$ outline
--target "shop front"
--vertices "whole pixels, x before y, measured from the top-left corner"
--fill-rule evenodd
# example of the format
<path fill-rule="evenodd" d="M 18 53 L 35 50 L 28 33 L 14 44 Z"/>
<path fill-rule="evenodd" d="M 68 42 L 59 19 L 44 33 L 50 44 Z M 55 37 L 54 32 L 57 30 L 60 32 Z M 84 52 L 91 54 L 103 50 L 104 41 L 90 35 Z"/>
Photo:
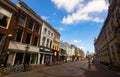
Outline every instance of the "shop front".
<path fill-rule="evenodd" d="M 15 51 L 11 50 L 10 51 L 8 58 L 7 64 L 10 65 L 14 65 L 19 63 L 20 64 L 24 64 L 22 63 L 29 64 L 37 64 L 37 60 L 38 54 L 36 53 L 28 53 L 20 52 L 16 50 L 17 51 L 13 50 Z"/>
<path fill-rule="evenodd" d="M 57 62 L 60 61 L 59 51 L 55 50 L 53 50 L 53 60 L 52 58 L 53 62 Z"/>
<path fill-rule="evenodd" d="M 21 63 L 30 64 L 37 64 L 38 60 L 38 56 L 39 48 L 37 47 L 29 46 L 26 50 L 26 48 L 28 45 L 16 42 L 10 42 L 9 49 L 9 51 L 7 63 L 9 65 L 14 65 L 18 63 L 21 64 Z"/>
<path fill-rule="evenodd" d="M 40 64 L 45 64 L 53 62 L 52 61 L 53 52 L 52 49 L 46 47 L 40 46 L 40 59 L 39 57 Z"/>

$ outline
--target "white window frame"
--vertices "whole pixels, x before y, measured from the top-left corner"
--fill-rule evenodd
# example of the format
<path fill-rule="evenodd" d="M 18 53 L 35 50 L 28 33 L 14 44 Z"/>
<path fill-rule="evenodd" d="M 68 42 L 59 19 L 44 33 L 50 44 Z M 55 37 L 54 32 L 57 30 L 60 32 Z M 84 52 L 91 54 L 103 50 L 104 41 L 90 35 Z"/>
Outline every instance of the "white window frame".
<path fill-rule="evenodd" d="M 6 27 L 4 27 L 0 25 L 1 28 L 8 29 L 10 22 L 12 14 L 12 13 L 8 11 L 0 6 L 0 13 L 8 17 L 8 19 Z"/>

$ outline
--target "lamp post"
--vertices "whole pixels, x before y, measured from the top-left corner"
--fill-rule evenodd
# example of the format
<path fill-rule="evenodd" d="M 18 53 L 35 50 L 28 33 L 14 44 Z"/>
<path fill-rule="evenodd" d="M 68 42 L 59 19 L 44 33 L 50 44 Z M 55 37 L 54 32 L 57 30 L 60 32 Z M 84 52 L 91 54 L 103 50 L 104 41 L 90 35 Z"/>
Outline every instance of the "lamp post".
<path fill-rule="evenodd" d="M 29 48 L 30 48 L 28 44 L 27 45 L 25 48 L 25 52 L 23 57 L 23 61 L 24 69 L 23 71 L 26 71 L 27 67 L 26 69 L 26 53 L 28 52 Z"/>
<path fill-rule="evenodd" d="M 28 52 L 29 48 L 30 48 L 28 44 L 27 45 L 25 48 L 25 52 L 24 59 L 24 63 L 26 63 L 26 53 Z"/>
<path fill-rule="evenodd" d="M 87 51 L 87 55 L 88 61 L 88 66 L 89 70 L 91 65 L 90 64 L 90 58 L 89 51 Z"/>

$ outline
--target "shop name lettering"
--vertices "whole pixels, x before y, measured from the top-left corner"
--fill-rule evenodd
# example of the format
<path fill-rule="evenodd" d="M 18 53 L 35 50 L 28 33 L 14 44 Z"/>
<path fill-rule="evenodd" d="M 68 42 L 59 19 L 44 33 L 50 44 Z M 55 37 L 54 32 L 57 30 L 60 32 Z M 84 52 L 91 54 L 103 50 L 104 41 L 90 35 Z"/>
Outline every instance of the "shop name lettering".
<path fill-rule="evenodd" d="M 44 51 L 50 51 L 50 49 L 44 49 Z"/>

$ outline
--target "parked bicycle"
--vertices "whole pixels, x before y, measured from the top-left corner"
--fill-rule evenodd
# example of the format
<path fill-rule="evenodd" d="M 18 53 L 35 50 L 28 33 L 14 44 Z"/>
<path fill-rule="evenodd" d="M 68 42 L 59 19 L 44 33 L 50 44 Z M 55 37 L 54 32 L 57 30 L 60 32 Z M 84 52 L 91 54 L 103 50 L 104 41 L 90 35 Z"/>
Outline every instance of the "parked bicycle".
<path fill-rule="evenodd" d="M 14 72 L 18 72 L 23 71 L 23 64 L 17 64 L 13 66 L 10 66 L 10 70 Z"/>

